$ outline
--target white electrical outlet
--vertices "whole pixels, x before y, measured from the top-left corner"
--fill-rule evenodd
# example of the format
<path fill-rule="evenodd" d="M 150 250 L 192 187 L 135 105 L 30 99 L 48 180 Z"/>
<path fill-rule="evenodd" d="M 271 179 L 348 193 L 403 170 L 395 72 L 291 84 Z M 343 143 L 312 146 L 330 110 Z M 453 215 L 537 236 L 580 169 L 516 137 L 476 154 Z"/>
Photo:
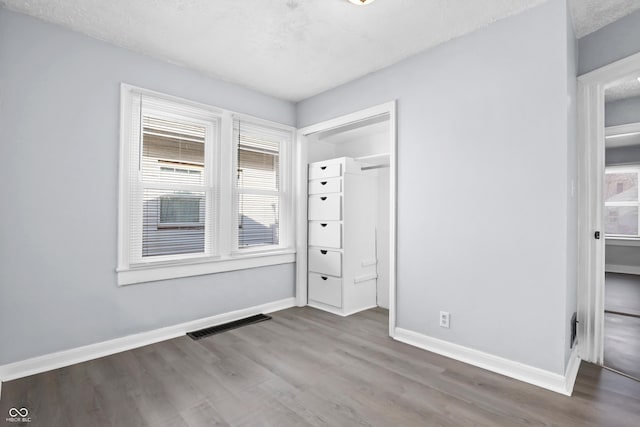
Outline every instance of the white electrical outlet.
<path fill-rule="evenodd" d="M 449 312 L 441 311 L 440 312 L 440 323 L 439 321 L 440 327 L 446 328 L 449 328 L 450 324 L 450 316 Z"/>

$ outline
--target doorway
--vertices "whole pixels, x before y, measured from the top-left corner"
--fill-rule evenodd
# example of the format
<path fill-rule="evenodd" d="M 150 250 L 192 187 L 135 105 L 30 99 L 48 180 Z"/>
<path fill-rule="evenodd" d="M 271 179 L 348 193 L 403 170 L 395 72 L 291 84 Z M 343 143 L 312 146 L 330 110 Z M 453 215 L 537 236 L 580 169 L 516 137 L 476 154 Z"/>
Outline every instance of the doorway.
<path fill-rule="evenodd" d="M 636 150 L 640 155 L 640 140 L 634 142 L 640 135 L 640 131 L 633 123 L 617 123 L 613 113 L 615 103 L 626 97 L 624 90 L 637 85 L 640 90 L 640 53 L 579 77 L 579 204 L 579 253 L 578 324 L 579 354 L 582 359 L 637 378 L 640 372 L 635 372 L 640 364 L 640 316 L 640 304 L 636 309 L 633 301 L 640 290 L 640 207 L 638 183 L 640 176 L 640 156 L 635 157 Z"/>
<path fill-rule="evenodd" d="M 640 120 L 640 82 L 637 78 L 610 86 L 605 89 L 605 170 L 603 194 L 604 198 L 605 272 L 604 289 L 604 321 L 603 366 L 636 379 L 640 379 L 640 122 L 627 123 L 631 120 Z"/>
<path fill-rule="evenodd" d="M 395 309 L 396 253 L 396 109 L 395 102 L 390 102 L 300 129 L 296 146 L 296 253 L 296 297 L 298 306 L 311 305 L 308 293 L 308 221 L 307 202 L 309 194 L 307 168 L 309 164 L 332 159 L 346 158 L 358 165 L 359 171 L 371 181 L 376 189 L 375 197 L 370 214 L 375 218 L 375 288 L 376 294 L 375 305 L 389 310 L 389 335 L 393 337 L 396 317 Z"/>

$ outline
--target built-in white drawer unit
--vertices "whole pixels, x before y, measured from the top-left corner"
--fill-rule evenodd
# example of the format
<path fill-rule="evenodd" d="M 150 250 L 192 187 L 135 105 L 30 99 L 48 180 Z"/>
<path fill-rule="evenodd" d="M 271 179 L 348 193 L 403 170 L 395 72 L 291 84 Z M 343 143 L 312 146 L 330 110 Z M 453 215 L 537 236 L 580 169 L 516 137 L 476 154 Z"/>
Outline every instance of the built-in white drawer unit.
<path fill-rule="evenodd" d="M 318 302 L 340 308 L 342 307 L 342 281 L 341 279 L 313 273 L 309 273 L 308 295 L 309 299 Z"/>
<path fill-rule="evenodd" d="M 308 220 L 314 220 L 326 221 L 337 220 L 342 220 L 342 196 L 338 194 L 328 194 L 326 195 L 317 195 L 309 197 L 308 212 Z"/>
<path fill-rule="evenodd" d="M 312 195 L 314 194 L 337 193 L 342 192 L 342 180 L 339 178 L 333 178 L 335 179 L 319 180 L 314 180 L 309 182 L 308 193 Z"/>
<path fill-rule="evenodd" d="M 336 177 L 340 177 L 342 174 L 342 163 L 330 163 L 326 164 L 320 163 L 315 163 L 309 166 L 309 180 Z"/>
<path fill-rule="evenodd" d="M 332 222 L 309 222 L 309 234 L 308 238 L 310 246 L 315 246 L 333 248 L 342 248 L 342 226 L 340 223 Z"/>
<path fill-rule="evenodd" d="M 311 306 L 337 314 L 347 315 L 376 306 L 376 265 L 370 261 L 376 259 L 375 232 L 376 228 L 375 219 L 376 184 L 375 176 L 362 169 L 362 164 L 351 158 L 344 157 L 311 163 L 308 169 L 308 247 L 307 252 L 308 302 Z"/>
<path fill-rule="evenodd" d="M 342 266 L 342 255 L 340 252 L 317 248 L 309 248 L 308 255 L 308 270 L 314 272 L 334 276 L 341 276 Z"/>

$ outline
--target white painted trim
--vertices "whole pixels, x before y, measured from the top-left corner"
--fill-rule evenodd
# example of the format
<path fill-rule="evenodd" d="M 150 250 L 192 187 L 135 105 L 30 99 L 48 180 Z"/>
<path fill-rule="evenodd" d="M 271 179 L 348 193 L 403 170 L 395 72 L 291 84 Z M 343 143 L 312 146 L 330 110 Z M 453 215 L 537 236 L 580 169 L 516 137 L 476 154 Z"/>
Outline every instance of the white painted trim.
<path fill-rule="evenodd" d="M 307 305 L 308 301 L 308 242 L 308 174 L 308 149 L 306 136 L 298 132 L 294 149 L 294 194 L 295 216 L 296 271 L 296 295 L 297 305 L 301 307 Z"/>
<path fill-rule="evenodd" d="M 391 101 L 386 103 L 381 104 L 365 109 L 312 125 L 299 129 L 300 134 L 306 136 L 330 130 L 350 124 L 365 120 L 395 111 L 396 105 L 396 101 Z"/>
<path fill-rule="evenodd" d="M 155 281 L 210 274 L 283 264 L 291 263 L 295 262 L 296 258 L 295 253 L 290 250 L 275 254 L 271 252 L 236 255 L 232 258 L 211 260 L 207 262 L 198 262 L 182 263 L 174 265 L 145 266 L 139 269 L 132 268 L 126 270 L 118 271 L 117 276 L 118 285 L 120 286 Z"/>
<path fill-rule="evenodd" d="M 566 395 L 570 396 L 572 395 L 578 373 L 580 368 L 581 360 L 578 353 L 579 353 L 578 346 L 575 346 L 569 357 L 569 360 L 566 367 L 564 376 L 565 378 L 565 386 L 564 390 L 566 391 Z"/>
<path fill-rule="evenodd" d="M 388 106 L 390 117 L 389 135 L 391 142 L 391 146 L 389 162 L 390 166 L 390 208 L 390 242 L 389 253 L 390 257 L 389 262 L 389 337 L 395 337 L 397 314 L 396 288 L 397 284 L 397 203 L 397 147 L 398 143 L 397 134 L 397 109 L 396 100 Z"/>
<path fill-rule="evenodd" d="M 605 127 L 605 136 L 607 137 L 624 136 L 630 134 L 635 134 L 640 132 L 640 122 L 635 122 L 637 123 L 632 123 L 620 125 Z"/>
<path fill-rule="evenodd" d="M 640 239 L 636 238 L 609 237 L 606 237 L 605 242 L 606 246 L 623 246 L 636 247 L 640 246 Z"/>
<path fill-rule="evenodd" d="M 572 354 L 564 375 L 559 374 L 538 368 L 466 347 L 401 328 L 396 328 L 394 339 L 407 344 L 460 361 L 475 366 L 559 393 L 570 396 L 572 392 L 580 361 L 575 350 Z"/>
<path fill-rule="evenodd" d="M 390 202 L 389 230 L 390 235 L 389 262 L 389 336 L 393 337 L 396 329 L 396 283 L 397 221 L 396 217 L 397 207 L 397 106 L 395 100 L 299 129 L 295 150 L 295 163 L 296 167 L 295 176 L 296 232 L 296 290 L 297 302 L 300 307 L 308 303 L 307 290 L 307 190 L 308 174 L 307 170 L 308 156 L 306 137 L 316 133 L 329 130 L 368 119 L 385 114 L 389 114 L 389 132 Z"/>
<path fill-rule="evenodd" d="M 640 266 L 619 265 L 611 264 L 605 264 L 605 272 L 618 273 L 637 275 L 640 275 Z"/>
<path fill-rule="evenodd" d="M 52 370 L 148 345 L 182 336 L 188 332 L 237 320 L 261 313 L 271 313 L 289 308 L 295 305 L 294 297 L 234 311 L 158 329 L 72 349 L 36 357 L 0 366 L 0 383 Z"/>
<path fill-rule="evenodd" d="M 604 353 L 604 305 L 605 239 L 595 240 L 592 235 L 596 231 L 604 231 L 603 207 L 604 203 L 603 193 L 605 145 L 604 94 L 606 88 L 619 82 L 636 77 L 640 69 L 640 52 L 578 77 L 578 142 L 579 158 L 578 164 L 579 186 L 579 213 L 578 310 L 578 333 L 579 351 L 581 359 L 602 365 Z"/>

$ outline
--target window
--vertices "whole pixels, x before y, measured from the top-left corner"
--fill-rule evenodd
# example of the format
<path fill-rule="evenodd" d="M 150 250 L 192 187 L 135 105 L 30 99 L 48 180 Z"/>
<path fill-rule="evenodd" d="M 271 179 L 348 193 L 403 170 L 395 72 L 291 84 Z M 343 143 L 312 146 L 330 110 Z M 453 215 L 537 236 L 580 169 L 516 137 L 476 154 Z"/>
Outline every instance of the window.
<path fill-rule="evenodd" d="M 119 233 L 118 282 L 124 284 L 232 270 L 294 261 L 292 235 L 292 228 L 289 148 L 292 142 L 292 130 L 282 126 L 242 116 L 226 111 L 123 85 L 122 90 L 122 110 Z"/>
<path fill-rule="evenodd" d="M 132 241 L 130 259 L 137 264 L 159 260 L 167 261 L 183 259 L 188 257 L 212 255 L 214 242 L 213 221 L 206 221 L 207 214 L 212 217 L 213 209 L 212 200 L 215 184 L 211 174 L 207 177 L 205 171 L 216 169 L 212 161 L 206 161 L 205 151 L 213 151 L 217 138 L 218 118 L 204 112 L 184 110 L 176 111 L 176 106 L 139 97 L 141 120 L 140 145 L 141 153 L 134 149 L 131 154 L 139 158 L 140 170 L 138 182 L 133 183 L 132 187 L 138 186 L 140 190 L 130 193 L 130 202 L 133 210 L 130 222 Z M 142 217 L 137 216 L 135 210 L 142 202 Z M 141 240 L 141 249 L 137 244 L 138 235 Z"/>
<path fill-rule="evenodd" d="M 639 238 L 640 211 L 639 184 L 640 166 L 635 167 L 610 167 L 606 169 L 605 174 L 604 194 L 605 200 L 605 209 L 604 213 L 605 221 L 605 232 L 607 236 L 616 237 Z"/>
<path fill-rule="evenodd" d="M 281 208 L 286 197 L 286 193 L 281 186 L 281 162 L 288 135 L 279 131 L 240 120 L 234 120 L 234 139 L 236 143 L 235 157 L 236 163 L 235 213 L 237 221 L 237 249 L 241 249 L 271 246 L 278 246 L 280 242 L 280 236 Z"/>

